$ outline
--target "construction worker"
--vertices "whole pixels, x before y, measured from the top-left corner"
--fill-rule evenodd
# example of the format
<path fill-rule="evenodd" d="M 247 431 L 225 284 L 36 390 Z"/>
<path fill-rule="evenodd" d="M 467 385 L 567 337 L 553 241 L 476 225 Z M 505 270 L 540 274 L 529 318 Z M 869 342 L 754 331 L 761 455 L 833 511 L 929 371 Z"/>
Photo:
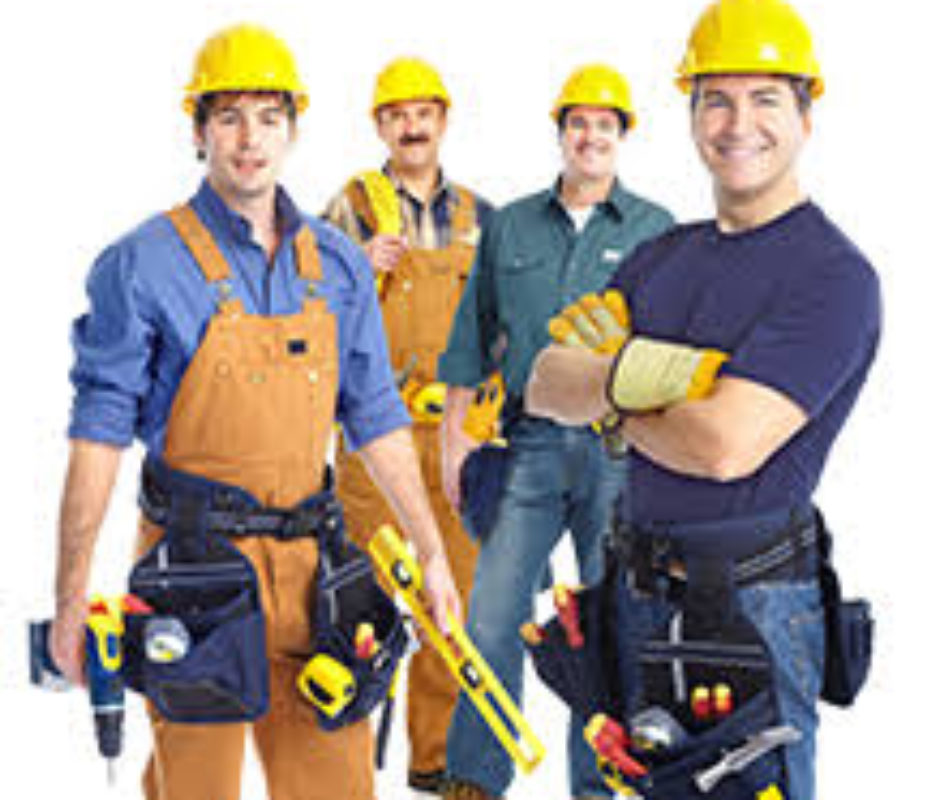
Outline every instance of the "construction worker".
<path fill-rule="evenodd" d="M 860 392 L 876 352 L 880 329 L 879 279 L 862 254 L 807 195 L 800 183 L 797 163 L 812 129 L 811 105 L 825 89 L 808 28 L 784 0 L 714 0 L 693 27 L 677 83 L 691 98 L 691 135 L 713 183 L 716 215 L 712 221 L 681 226 L 625 261 L 609 285 L 624 297 L 632 314 L 632 335 L 615 356 L 555 343 L 538 357 L 527 391 L 528 411 L 574 426 L 616 410 L 622 416 L 622 436 L 630 444 L 624 530 L 618 532 L 622 568 L 632 576 L 627 585 L 655 593 L 655 578 L 707 585 L 713 598 L 728 595 L 767 643 L 779 724 L 795 727 L 798 741 L 783 748 L 783 783 L 769 796 L 808 800 L 814 796 L 814 741 L 818 718 L 815 705 L 823 680 L 825 635 L 820 597 L 818 539 L 825 536 L 811 502 L 830 450 Z M 709 393 L 689 390 L 708 358 L 721 363 Z M 722 613 L 701 605 L 695 609 L 704 627 L 720 627 Z M 693 797 L 643 789 L 644 797 Z M 777 544 L 779 559 L 766 558 Z"/>
<path fill-rule="evenodd" d="M 79 681 L 86 593 L 94 546 L 124 449 L 137 436 L 158 468 L 148 479 L 171 475 L 169 509 L 179 522 L 187 516 L 172 504 L 179 485 L 212 491 L 209 511 L 224 517 L 238 498 L 249 506 L 241 520 L 251 528 L 266 520 L 271 534 L 245 535 L 245 530 L 220 531 L 220 542 L 244 555 L 254 568 L 263 606 L 270 680 L 270 710 L 251 725 L 271 799 L 374 798 L 371 732 L 366 718 L 331 734 L 324 731 L 294 684 L 312 642 L 310 607 L 321 531 L 313 520 L 331 491 L 324 457 L 335 418 L 340 423 L 406 526 L 423 565 L 437 620 L 460 608 L 411 442 L 408 416 L 394 387 L 370 268 L 358 248 L 329 226 L 299 210 L 277 180 L 309 99 L 285 43 L 263 28 L 241 23 L 215 34 L 200 49 L 184 102 L 207 175 L 196 193 L 184 206 L 151 218 L 101 253 L 88 278 L 90 310 L 75 322 L 71 450 L 60 521 L 55 618 L 50 641 L 54 659 L 69 679 Z M 151 711 L 155 747 L 142 782 L 149 800 L 192 797 L 234 800 L 238 797 L 246 724 L 180 724 Z M 161 539 L 161 530 L 143 518 L 138 544 L 141 554 Z M 187 494 L 190 518 L 210 524 Z"/>
<path fill-rule="evenodd" d="M 446 178 L 440 166 L 440 150 L 447 126 L 451 98 L 437 71 L 423 60 L 404 56 L 391 61 L 376 77 L 371 111 L 377 134 L 389 150 L 383 170 L 362 173 L 352 178 L 329 205 L 325 216 L 364 247 L 374 271 L 393 363 L 406 404 L 412 412 L 415 443 L 456 584 L 464 603 L 468 599 L 477 550 L 440 488 L 439 423 L 442 410 L 443 385 L 436 383 L 436 360 L 441 353 L 474 256 L 481 228 L 492 208 L 479 196 Z M 447 726 L 460 689 L 438 654 L 426 645 L 413 656 L 408 673 L 407 719 L 410 748 L 408 783 L 416 793 L 440 793 L 444 773 Z M 337 454 L 337 486 L 352 537 L 367 538 L 377 526 L 394 518 L 360 462 L 344 445 Z"/>
<path fill-rule="evenodd" d="M 554 186 L 516 201 L 495 213 L 485 232 L 438 374 L 448 385 L 443 432 L 445 489 L 456 507 L 461 504 L 460 473 L 469 453 L 478 445 L 462 432 L 463 419 L 475 396 L 473 386 L 496 368 L 505 376 L 507 398 L 502 423 L 510 460 L 491 529 L 481 545 L 468 615 L 469 634 L 517 703 L 522 691 L 523 649 L 517 629 L 529 617 L 551 554 L 566 529 L 571 532 L 582 582 L 596 579 L 601 573 L 601 538 L 608 528 L 612 506 L 621 484 L 621 472 L 590 425 L 571 430 L 523 412 L 522 395 L 534 355 L 548 342 L 547 321 L 574 298 L 605 285 L 619 262 L 641 242 L 666 230 L 673 221 L 664 209 L 627 191 L 616 177 L 619 151 L 636 119 L 627 81 L 609 65 L 593 64 L 575 70 L 566 81 L 550 113 L 556 128 L 564 167 Z M 461 698 L 451 724 L 448 742 L 449 799 L 502 797 L 513 779 L 513 765 L 469 703 Z M 574 798 L 608 795 L 575 722 L 569 743 L 570 783 Z"/>

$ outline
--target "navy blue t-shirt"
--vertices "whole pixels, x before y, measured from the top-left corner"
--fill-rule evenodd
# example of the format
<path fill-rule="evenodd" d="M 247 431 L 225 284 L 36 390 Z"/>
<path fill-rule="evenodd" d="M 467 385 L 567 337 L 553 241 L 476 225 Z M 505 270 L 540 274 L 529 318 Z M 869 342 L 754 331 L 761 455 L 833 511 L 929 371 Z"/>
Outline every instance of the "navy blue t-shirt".
<path fill-rule="evenodd" d="M 726 483 L 686 476 L 660 467 L 633 449 L 629 457 L 630 517 L 636 523 L 706 521 L 807 505 L 818 482 L 827 455 L 857 397 L 873 359 L 880 334 L 880 294 L 877 276 L 863 255 L 812 202 L 803 203 L 761 228 L 735 234 L 722 234 L 713 221 L 681 226 L 640 248 L 622 265 L 610 283 L 626 295 L 636 334 L 719 349 L 731 355 L 721 374 L 748 379 L 784 393 L 808 414 L 808 423 L 752 476 Z"/>

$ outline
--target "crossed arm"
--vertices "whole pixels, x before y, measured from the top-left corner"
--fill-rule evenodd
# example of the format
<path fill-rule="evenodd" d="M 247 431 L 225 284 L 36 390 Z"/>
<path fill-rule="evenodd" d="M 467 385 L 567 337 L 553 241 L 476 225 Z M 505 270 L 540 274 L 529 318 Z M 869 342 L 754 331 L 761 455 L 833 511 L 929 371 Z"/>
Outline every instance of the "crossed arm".
<path fill-rule="evenodd" d="M 711 394 L 701 400 L 681 402 L 655 412 L 628 415 L 622 427 L 622 433 L 631 446 L 662 467 L 690 476 L 721 481 L 733 481 L 752 474 L 806 424 L 807 416 L 804 410 L 783 393 L 753 381 L 735 377 L 719 377 Z M 529 413 L 550 418 L 567 425 L 587 424 L 611 411 L 606 388 L 613 358 L 582 349 L 552 344 L 541 352 L 535 362 L 526 390 L 525 401 Z"/>

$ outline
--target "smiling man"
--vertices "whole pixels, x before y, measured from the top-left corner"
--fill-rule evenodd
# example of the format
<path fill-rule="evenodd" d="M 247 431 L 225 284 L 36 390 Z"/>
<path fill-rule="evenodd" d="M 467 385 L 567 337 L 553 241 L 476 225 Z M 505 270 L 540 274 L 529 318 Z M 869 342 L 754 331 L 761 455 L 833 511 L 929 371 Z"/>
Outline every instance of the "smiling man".
<path fill-rule="evenodd" d="M 441 166 L 441 150 L 447 128 L 451 97 L 436 69 L 422 59 L 403 57 L 392 61 L 377 75 L 372 102 L 372 114 L 377 134 L 387 148 L 388 158 L 382 170 L 358 174 L 329 204 L 325 216 L 365 248 L 374 272 L 393 364 L 407 405 L 413 416 L 413 436 L 422 461 L 423 474 L 461 598 L 468 599 L 477 549 L 441 489 L 439 430 L 444 389 L 437 381 L 437 359 L 444 348 L 453 317 L 473 261 L 481 228 L 492 211 L 490 205 L 470 190 L 446 177 Z M 430 646 L 423 646 L 412 658 L 408 671 L 409 785 L 415 794 L 439 794 L 443 782 L 447 728 L 459 689 L 442 659 Z M 337 456 L 338 490 L 353 538 L 366 542 L 379 525 L 393 520 L 393 515 L 357 457 L 342 443 Z"/>
<path fill-rule="evenodd" d="M 408 430 L 410 422 L 393 382 L 369 265 L 359 249 L 329 225 L 301 212 L 278 181 L 308 99 L 289 50 L 274 34 L 253 25 L 237 25 L 212 36 L 199 51 L 183 106 L 192 119 L 197 154 L 206 164 L 206 178 L 189 202 L 148 220 L 101 253 L 88 279 L 90 310 L 74 324 L 72 447 L 61 511 L 52 655 L 70 681 L 81 682 L 91 559 L 124 449 L 137 437 L 147 450 L 141 493 L 143 517 L 137 551 L 162 554 L 158 613 L 193 614 L 190 653 L 177 664 L 160 664 L 167 681 L 148 693 L 155 746 L 143 780 L 147 800 L 238 799 L 246 731 L 253 734 L 272 800 L 373 800 L 372 738 L 367 718 L 327 733 L 296 685 L 313 647 L 317 565 L 325 546 L 342 547 L 326 454 L 334 422 L 340 422 L 416 544 L 437 620 L 460 608 Z M 249 569 L 264 627 L 234 628 L 251 593 L 240 584 L 237 595 L 222 595 L 220 572 Z M 140 640 L 127 651 L 126 675 L 146 672 Z M 169 573 L 179 555 L 187 570 L 214 576 L 215 584 Z M 245 707 L 243 689 L 253 687 L 271 702 Z M 254 640 L 263 652 L 245 656 L 245 640 Z M 171 694 L 178 699 L 176 715 L 163 714 Z M 220 662 L 229 666 L 223 677 L 211 673 Z"/>
<path fill-rule="evenodd" d="M 694 615 L 709 631 L 721 631 L 730 617 L 749 620 L 771 659 L 769 687 L 776 715 L 762 722 L 795 728 L 797 740 L 759 760 L 732 797 L 753 797 L 771 781 L 779 783 L 772 796 L 808 800 L 814 796 L 814 742 L 817 723 L 816 700 L 823 684 L 824 642 L 818 555 L 827 536 L 813 510 L 813 496 L 831 449 L 859 395 L 877 350 L 881 325 L 879 279 L 865 258 L 801 188 L 797 162 L 812 129 L 811 103 L 823 93 L 823 82 L 806 25 L 783 0 L 716 0 L 704 11 L 691 35 L 677 83 L 691 98 L 691 135 L 714 186 L 716 219 L 683 226 L 638 251 L 620 267 L 610 286 L 622 293 L 632 313 L 633 334 L 614 357 L 572 347 L 551 346 L 538 357 L 527 391 L 529 411 L 573 426 L 617 410 L 630 448 L 625 488 L 631 502 L 624 507 L 616 546 L 622 578 L 637 603 L 669 597 L 684 615 Z M 641 794 L 654 800 L 701 797 L 676 788 L 657 788 L 655 780 Z M 714 381 L 699 368 L 708 360 L 720 369 Z M 698 375 L 699 392 L 688 391 L 691 376 Z M 620 691 L 643 692 L 632 683 Z M 678 702 L 666 709 L 682 715 Z"/>
<path fill-rule="evenodd" d="M 635 119 L 628 85 L 619 72 L 597 63 L 573 71 L 550 112 L 556 127 L 563 168 L 553 187 L 516 201 L 497 212 L 487 228 L 445 352 L 440 361 L 440 376 L 449 384 L 443 432 L 445 489 L 456 506 L 460 503 L 460 471 L 475 443 L 463 433 L 463 420 L 474 397 L 474 386 L 497 368 L 505 375 L 507 396 L 502 422 L 509 449 L 507 479 L 498 498 L 492 529 L 481 545 L 469 611 L 469 631 L 476 645 L 517 702 L 522 692 L 523 650 L 517 629 L 531 617 L 535 594 L 551 554 L 566 530 L 571 532 L 582 582 L 595 580 L 601 573 L 601 538 L 608 530 L 613 502 L 622 482 L 622 473 L 590 425 L 570 429 L 524 413 L 522 395 L 535 353 L 549 342 L 547 321 L 575 298 L 605 286 L 621 260 L 641 242 L 667 229 L 673 220 L 664 209 L 627 191 L 617 178 L 618 155 Z M 451 725 L 448 743 L 449 798 L 481 799 L 502 796 L 512 781 L 512 764 L 470 702 L 461 697 Z M 575 721 L 569 743 L 570 786 L 573 797 L 584 798 L 608 794 Z"/>

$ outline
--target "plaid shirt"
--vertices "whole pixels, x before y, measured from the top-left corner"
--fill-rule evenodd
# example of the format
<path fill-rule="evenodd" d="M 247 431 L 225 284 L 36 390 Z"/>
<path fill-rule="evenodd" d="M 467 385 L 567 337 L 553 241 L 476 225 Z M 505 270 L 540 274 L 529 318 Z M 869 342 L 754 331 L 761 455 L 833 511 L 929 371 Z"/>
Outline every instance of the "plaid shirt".
<path fill-rule="evenodd" d="M 456 187 L 441 172 L 435 191 L 427 204 L 412 195 L 386 164 L 382 171 L 391 181 L 398 195 L 405 232 L 410 246 L 423 249 L 443 249 L 451 244 L 453 236 L 452 222 L 458 199 Z M 326 220 L 338 227 L 361 246 L 374 235 L 367 222 L 357 216 L 344 189 L 330 201 L 323 215 Z M 475 194 L 477 225 L 481 228 L 492 211 L 492 205 Z"/>

